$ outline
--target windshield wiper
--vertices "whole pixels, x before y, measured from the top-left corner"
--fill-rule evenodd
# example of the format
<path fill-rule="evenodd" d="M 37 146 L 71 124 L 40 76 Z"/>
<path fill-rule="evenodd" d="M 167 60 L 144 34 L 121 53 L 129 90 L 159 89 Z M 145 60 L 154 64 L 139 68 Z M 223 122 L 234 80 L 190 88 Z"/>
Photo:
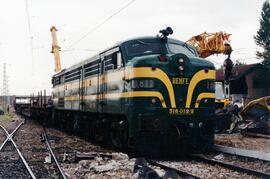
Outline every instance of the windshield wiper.
<path fill-rule="evenodd" d="M 192 51 L 194 50 L 190 48 L 187 44 L 188 43 L 185 43 L 180 46 L 182 46 L 189 50 L 192 54 L 196 55 L 194 51 Z"/>
<path fill-rule="evenodd" d="M 136 42 L 141 43 L 139 44 L 148 45 L 146 46 L 150 45 L 140 40 L 136 40 Z"/>

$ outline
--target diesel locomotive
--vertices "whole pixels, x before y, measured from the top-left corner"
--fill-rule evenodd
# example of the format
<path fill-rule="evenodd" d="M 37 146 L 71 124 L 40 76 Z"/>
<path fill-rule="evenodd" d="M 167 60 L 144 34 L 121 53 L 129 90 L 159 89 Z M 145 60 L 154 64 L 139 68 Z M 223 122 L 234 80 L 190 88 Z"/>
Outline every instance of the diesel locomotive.
<path fill-rule="evenodd" d="M 118 43 L 93 57 L 85 60 L 52 76 L 53 90 L 52 94 L 53 108 L 53 114 L 50 122 L 63 129 L 77 133 L 82 133 L 99 141 L 109 141 L 113 145 L 119 148 L 128 148 L 136 153 L 145 154 L 177 154 L 202 152 L 212 145 L 214 140 L 213 122 L 215 107 L 215 69 L 212 63 L 200 58 L 195 48 L 181 41 L 167 37 L 168 33 L 159 36 L 135 38 Z"/>

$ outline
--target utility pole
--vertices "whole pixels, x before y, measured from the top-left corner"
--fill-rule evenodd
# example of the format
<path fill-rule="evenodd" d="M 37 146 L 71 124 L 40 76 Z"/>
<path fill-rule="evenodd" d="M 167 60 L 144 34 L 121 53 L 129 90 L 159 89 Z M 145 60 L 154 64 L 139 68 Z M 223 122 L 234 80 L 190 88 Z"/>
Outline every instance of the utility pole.
<path fill-rule="evenodd" d="M 2 97 L 2 101 L 3 111 L 6 112 L 7 112 L 8 100 L 9 102 L 8 95 L 9 91 L 8 90 L 8 79 L 6 69 L 6 63 L 4 63 L 3 66 L 3 84 Z"/>

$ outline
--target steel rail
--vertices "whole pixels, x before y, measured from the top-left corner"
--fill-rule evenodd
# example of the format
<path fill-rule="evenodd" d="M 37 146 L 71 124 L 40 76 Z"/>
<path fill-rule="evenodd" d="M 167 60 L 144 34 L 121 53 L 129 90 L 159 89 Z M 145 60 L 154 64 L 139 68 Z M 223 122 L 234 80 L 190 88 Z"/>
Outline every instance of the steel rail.
<path fill-rule="evenodd" d="M 33 179 L 37 179 L 36 178 L 28 164 L 20 151 L 18 147 L 12 138 L 12 135 L 16 132 L 14 132 L 10 134 L 8 132 L 1 124 L 0 126 L 5 132 L 6 136 L 9 142 L 10 141 L 11 141 L 20 157 L 28 171 L 28 172 L 31 176 Z M 16 129 L 15 131 L 23 124 L 21 123 Z"/>
<path fill-rule="evenodd" d="M 201 179 L 201 178 L 191 174 L 185 171 L 184 171 L 174 168 L 164 165 L 153 160 L 146 159 L 147 162 L 151 165 L 157 166 L 167 171 L 169 170 L 174 171 L 179 175 L 183 177 L 183 178 L 194 179 Z"/>
<path fill-rule="evenodd" d="M 46 130 L 44 126 L 44 135 L 43 135 L 48 149 L 52 156 L 57 166 L 59 171 L 60 171 L 61 175 L 63 178 L 63 179 L 67 179 L 67 178 L 59 164 L 51 148 L 50 144 L 48 140 Z"/>
<path fill-rule="evenodd" d="M 2 150 L 5 145 L 10 139 L 11 136 L 12 138 L 14 134 L 18 129 L 19 129 L 22 124 L 24 124 L 24 122 L 21 122 L 13 131 L 10 135 L 10 137 L 8 137 L 7 137 L 0 147 L 0 152 Z"/>
<path fill-rule="evenodd" d="M 208 158 L 204 156 L 200 155 L 191 155 L 190 157 L 195 160 L 204 162 L 215 165 L 219 165 L 221 166 L 235 171 L 242 172 L 252 175 L 258 176 L 264 178 L 270 178 L 270 173 L 268 173 L 262 172 L 247 168 L 243 167 L 242 167 L 235 165 L 222 161 L 220 161 Z"/>

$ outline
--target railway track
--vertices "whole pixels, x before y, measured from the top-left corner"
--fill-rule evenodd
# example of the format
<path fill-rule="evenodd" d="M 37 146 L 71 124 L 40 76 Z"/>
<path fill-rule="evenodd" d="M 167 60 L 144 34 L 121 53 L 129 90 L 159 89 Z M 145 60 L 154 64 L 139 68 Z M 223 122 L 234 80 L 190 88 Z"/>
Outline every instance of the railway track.
<path fill-rule="evenodd" d="M 24 122 L 21 122 L 10 135 L 7 130 L 1 125 L 0 124 L 1 129 L 5 132 L 6 138 L 6 139 L 1 146 L 0 151 L 1 151 L 7 142 L 10 141 L 12 143 L 16 150 L 19 155 L 19 156 L 27 170 L 30 175 L 33 179 L 37 179 L 36 178 L 30 167 L 25 159 L 22 154 L 18 147 L 12 138 L 15 133 L 20 127 Z"/>
<path fill-rule="evenodd" d="M 52 150 L 50 143 L 47 136 L 46 128 L 44 126 L 43 128 L 44 130 L 43 137 L 45 140 L 45 142 L 47 146 L 47 148 L 49 151 L 54 160 L 55 164 L 56 164 L 59 171 L 63 179 L 67 179 L 67 178 L 64 173 L 61 167 L 60 166 L 58 161 L 56 157 L 55 156 L 55 155 Z"/>
<path fill-rule="evenodd" d="M 147 161 L 150 165 L 159 167 L 164 170 L 167 171 L 172 171 L 176 173 L 177 173 L 178 177 L 176 178 L 182 177 L 180 178 L 187 179 L 201 179 L 201 178 L 194 175 L 193 174 L 180 169 L 177 169 L 167 165 L 165 165 L 153 160 L 147 160 Z M 172 179 L 174 179 L 173 176 Z"/>
<path fill-rule="evenodd" d="M 220 159 L 215 159 L 206 155 L 199 154 L 201 155 L 190 155 L 187 159 L 179 161 L 149 160 L 147 158 L 147 162 L 152 166 L 156 166 L 166 171 L 173 171 L 183 178 L 223 178 L 240 178 L 253 178 L 257 177 L 258 178 L 270 178 L 270 170 L 262 171 L 264 169 L 256 168 L 256 169 L 243 166 L 239 163 L 240 158 L 243 158 L 244 161 L 250 165 L 259 166 L 256 162 L 260 161 L 269 166 L 268 162 L 263 161 L 259 159 L 255 159 L 252 157 L 246 157 L 241 155 L 239 156 L 230 154 L 236 159 L 232 163 L 225 160 Z M 215 169 L 222 175 L 220 176 L 215 173 Z M 233 173 L 237 173 L 239 176 L 233 176 Z M 206 172 L 209 172 L 207 176 Z M 227 153 L 223 155 L 228 155 Z M 193 170 L 192 168 L 196 168 Z M 202 169 L 202 171 L 198 170 Z M 231 173 L 232 175 L 228 174 Z M 204 169 L 201 168 L 206 168 Z"/>
<path fill-rule="evenodd" d="M 20 159 L 27 170 L 28 173 L 32 179 L 34 179 L 38 178 L 33 171 L 30 166 L 29 163 L 36 163 L 34 162 L 27 162 L 27 160 L 26 160 L 18 146 L 13 139 L 13 137 L 15 134 L 24 123 L 25 122 L 21 122 L 10 134 L 8 131 L 4 126 L 0 125 L 0 128 L 5 132 L 6 138 L 0 147 L 0 152 L 4 150 L 2 149 L 10 142 L 14 147 Z M 55 163 L 61 176 L 63 179 L 67 179 L 57 160 L 57 159 L 54 154 L 50 145 L 50 143 L 47 136 L 46 130 L 44 127 L 44 133 L 42 134 L 45 144 L 46 142 L 46 147 L 50 154 L 52 156 Z"/>
<path fill-rule="evenodd" d="M 206 157 L 202 155 L 193 155 L 192 154 L 191 159 L 202 162 L 205 162 L 212 165 L 218 165 L 235 171 L 245 173 L 251 175 L 252 175 L 263 178 L 270 178 L 270 173 L 263 172 L 259 171 L 244 167 L 242 167 L 238 165 L 233 164 L 223 161 L 213 159 Z"/>
<path fill-rule="evenodd" d="M 270 178 L 270 174 L 242 167 L 224 162 L 218 161 L 201 156 L 193 156 L 192 159 L 200 163 L 204 163 L 202 164 L 205 165 L 205 168 L 210 168 L 209 165 L 212 165 L 213 167 L 220 168 L 226 168 L 227 174 L 230 173 L 227 171 L 231 171 L 231 173 L 235 173 L 236 172 L 238 173 L 238 177 L 235 177 L 235 178 L 239 178 L 239 175 L 241 176 L 240 178 L 252 178 L 256 177 L 261 178 L 266 178 L 264 179 Z M 219 175 L 216 176 L 210 172 L 214 171 L 210 171 L 207 175 L 206 173 L 194 174 L 193 171 L 189 171 L 184 166 L 183 168 L 181 164 L 180 167 L 177 167 L 177 164 L 168 162 L 152 160 L 147 160 L 147 161 L 151 166 L 155 166 L 160 168 L 166 171 L 173 171 L 177 173 L 179 177 L 191 179 L 210 178 L 208 177 L 219 178 L 223 178 L 226 176 L 225 178 L 234 178 L 233 176 L 227 175 L 228 176 L 224 175 L 220 177 Z M 188 162 L 189 169 L 192 168 L 195 163 L 194 162 Z M 175 162 L 178 163 L 180 162 Z"/>

